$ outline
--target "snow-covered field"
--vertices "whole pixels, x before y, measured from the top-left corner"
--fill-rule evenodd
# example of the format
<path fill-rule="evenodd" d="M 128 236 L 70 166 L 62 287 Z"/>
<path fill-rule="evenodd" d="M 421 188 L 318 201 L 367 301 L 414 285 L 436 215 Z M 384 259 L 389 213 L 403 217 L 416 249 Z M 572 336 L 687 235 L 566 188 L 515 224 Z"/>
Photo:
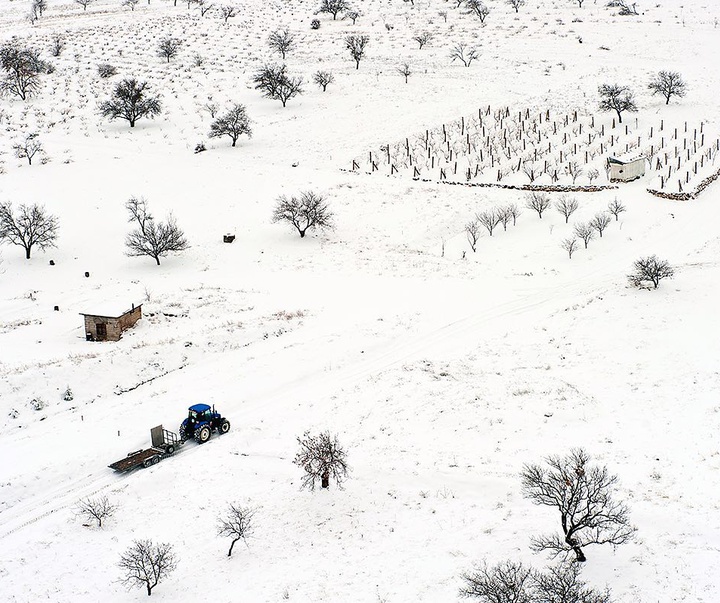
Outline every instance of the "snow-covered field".
<path fill-rule="evenodd" d="M 661 119 L 671 127 L 703 123 L 708 132 L 720 132 L 719 6 L 708 0 L 640 0 L 636 17 L 619 17 L 601 1 L 532 0 L 518 12 L 495 0 L 485 27 L 444 0 L 357 0 L 358 23 L 322 16 L 318 31 L 308 25 L 320 1 L 238 0 L 239 16 L 227 21 L 160 0 L 128 10 L 117 1 L 99 0 L 88 7 L 54 0 L 35 26 L 28 23 L 29 2 L 0 0 L 0 42 L 16 36 L 54 62 L 38 96 L 30 101 L 0 99 L 0 202 L 42 203 L 60 222 L 58 246 L 25 259 L 21 247 L 0 248 L 0 594 L 7 602 L 126 602 L 146 597 L 119 584 L 118 559 L 135 538 L 172 542 L 179 568 L 152 592 L 159 601 L 434 602 L 459 600 L 460 574 L 478 563 L 515 559 L 541 568 L 549 559 L 529 551 L 529 537 L 559 528 L 557 513 L 522 498 L 519 475 L 523 465 L 580 446 L 619 476 L 620 496 L 628 503 L 639 538 L 621 547 L 588 547 L 583 576 L 592 586 L 610 587 L 618 603 L 715 602 L 720 601 L 720 395 L 720 235 L 720 184 L 711 185 L 697 200 L 680 204 L 647 194 L 651 177 L 600 192 L 577 195 L 581 206 L 568 225 L 554 208 L 540 218 L 525 208 L 516 225 L 481 237 L 476 254 L 470 250 L 463 227 L 479 211 L 525 200 L 522 191 L 458 186 L 349 171 L 354 158 L 488 107 L 597 115 L 597 86 L 607 82 L 631 86 L 640 110 L 627 120 L 646 129 Z M 212 403 L 233 422 L 231 432 L 200 447 L 191 441 L 174 458 L 126 475 L 114 474 L 106 465 L 149 443 L 149 429 L 158 423 L 175 430 L 192 403 Z M 125 256 L 126 200 L 143 195 L 159 218 L 172 211 L 191 244 L 188 251 L 155 261 Z M 326 429 L 338 434 L 353 470 L 343 489 L 311 492 L 300 489 L 301 470 L 292 463 L 301 433 Z M 271 31 L 286 26 L 298 36 L 298 50 L 287 56 L 288 71 L 306 78 L 305 93 L 286 104 L 263 98 L 250 81 L 256 69 L 274 58 L 265 42 Z M 276 198 L 306 190 L 325 194 L 335 215 L 335 229 L 301 238 L 289 227 L 270 223 Z M 96 110 L 122 76 L 146 80 L 162 97 L 164 112 L 155 120 L 107 122 Z M 143 304 L 144 318 L 117 343 L 87 343 L 80 314 L 108 304 Z M 228 139 L 208 139 L 207 103 L 245 103 L 255 134 L 231 149 Z M 590 219 L 617 197 L 628 210 L 570 260 L 560 246 L 576 221 Z M 227 541 L 217 537 L 217 519 L 232 501 L 256 508 L 254 535 L 227 558 Z M 632 289 L 625 279 L 634 259 L 653 253 L 671 262 L 677 274 L 654 291 Z M 84 527 L 73 511 L 79 498 L 106 495 L 120 507 L 102 529 Z M 648 78 L 660 69 L 682 72 L 689 94 L 667 106 L 647 89 Z M 12 154 L 12 145 L 38 131 L 47 159 L 30 165 Z M 367 54 L 357 71 L 342 42 L 348 33 L 370 36 Z M 461 41 L 479 48 L 480 58 L 467 68 L 449 59 L 450 48 Z M 185 40 L 179 56 L 168 63 L 156 55 L 158 40 L 171 35 Z M 318 68 L 334 72 L 336 80 L 324 93 L 309 81 Z M 60 32 L 67 45 L 60 57 L 50 57 L 51 39 Z M 97 63 L 113 63 L 119 74 L 108 80 L 98 78 Z M 412 37 L 424 29 L 437 34 L 421 51 Z M 413 69 L 407 85 L 395 69 L 406 61 Z M 208 151 L 192 153 L 202 140 Z"/>

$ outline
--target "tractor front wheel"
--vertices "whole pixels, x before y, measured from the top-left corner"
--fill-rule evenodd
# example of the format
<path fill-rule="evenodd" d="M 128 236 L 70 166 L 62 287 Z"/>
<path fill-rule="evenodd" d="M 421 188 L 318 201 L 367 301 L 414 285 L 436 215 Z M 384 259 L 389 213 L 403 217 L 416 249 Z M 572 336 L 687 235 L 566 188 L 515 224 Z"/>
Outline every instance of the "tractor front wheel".
<path fill-rule="evenodd" d="M 227 420 L 223 420 L 220 424 L 218 428 L 218 430 L 220 434 L 225 434 L 229 431 L 230 427 L 230 422 Z"/>
<path fill-rule="evenodd" d="M 202 444 L 208 441 L 211 435 L 210 428 L 206 425 L 205 425 L 195 431 L 195 439 L 198 444 Z"/>

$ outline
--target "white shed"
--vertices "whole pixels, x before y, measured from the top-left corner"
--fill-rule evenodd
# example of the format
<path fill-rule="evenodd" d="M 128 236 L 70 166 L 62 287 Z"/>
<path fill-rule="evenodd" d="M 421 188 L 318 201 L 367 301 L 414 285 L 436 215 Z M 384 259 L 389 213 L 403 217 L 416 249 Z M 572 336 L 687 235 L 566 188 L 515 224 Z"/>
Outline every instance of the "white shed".
<path fill-rule="evenodd" d="M 621 159 L 614 157 L 609 157 L 607 160 L 610 170 L 609 177 L 610 182 L 629 182 L 645 175 L 645 158 L 641 156 L 627 159 Z"/>

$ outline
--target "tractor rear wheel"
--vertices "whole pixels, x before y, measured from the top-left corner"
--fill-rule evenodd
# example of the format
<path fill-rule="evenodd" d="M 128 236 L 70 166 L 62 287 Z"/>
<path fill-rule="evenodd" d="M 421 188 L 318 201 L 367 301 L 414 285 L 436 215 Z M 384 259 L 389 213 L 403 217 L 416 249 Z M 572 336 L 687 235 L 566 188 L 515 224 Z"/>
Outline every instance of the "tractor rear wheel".
<path fill-rule="evenodd" d="M 225 434 L 229 431 L 230 427 L 230 423 L 229 421 L 225 419 L 220 424 L 218 428 L 219 433 L 221 434 Z"/>
<path fill-rule="evenodd" d="M 175 449 L 174 445 L 171 444 L 167 445 L 167 446 L 165 450 L 168 455 L 172 455 L 175 451 Z"/>
<path fill-rule="evenodd" d="M 195 439 L 198 444 L 202 444 L 208 441 L 211 435 L 210 428 L 206 425 L 205 425 L 195 431 Z"/>

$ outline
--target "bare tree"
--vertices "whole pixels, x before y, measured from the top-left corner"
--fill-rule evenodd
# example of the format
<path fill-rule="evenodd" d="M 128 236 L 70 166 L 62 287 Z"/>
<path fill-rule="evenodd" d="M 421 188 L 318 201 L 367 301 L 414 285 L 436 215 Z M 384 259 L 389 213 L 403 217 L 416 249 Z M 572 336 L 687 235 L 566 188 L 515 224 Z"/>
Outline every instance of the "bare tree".
<path fill-rule="evenodd" d="M 426 45 L 430 43 L 434 37 L 432 33 L 427 31 L 424 31 L 412 37 L 414 41 L 418 42 L 420 50 Z"/>
<path fill-rule="evenodd" d="M 133 13 L 135 8 L 139 2 L 139 0 L 123 0 L 122 5 L 127 7 L 130 8 Z"/>
<path fill-rule="evenodd" d="M 505 207 L 496 208 L 498 215 L 499 222 L 502 223 L 505 232 L 509 223 L 512 218 L 514 220 L 512 212 L 510 210 L 509 206 L 503 206 Z"/>
<path fill-rule="evenodd" d="M 533 595 L 530 589 L 533 577 L 533 571 L 519 562 L 506 561 L 489 568 L 486 563 L 462 575 L 464 585 L 460 590 L 460 596 L 468 598 L 475 598 L 487 603 L 534 603 Z"/>
<path fill-rule="evenodd" d="M 636 3 L 629 4 L 626 0 L 609 0 L 607 7 L 615 7 L 619 8 L 619 13 L 621 16 L 638 15 L 636 7 Z"/>
<path fill-rule="evenodd" d="M 137 120 L 143 117 L 149 117 L 153 118 L 161 112 L 161 104 L 158 96 L 147 96 L 148 88 L 147 82 L 138 82 L 134 77 L 123 80 L 115 86 L 111 100 L 101 103 L 100 110 L 102 115 L 111 119 L 122 118 L 129 122 L 130 127 L 134 127 Z"/>
<path fill-rule="evenodd" d="M 211 100 L 200 107 L 207 112 L 213 120 L 215 118 L 218 112 L 219 108 L 218 104 Z"/>
<path fill-rule="evenodd" d="M 584 244 L 586 250 L 589 243 L 594 237 L 594 229 L 591 225 L 587 223 L 582 222 L 575 224 L 574 228 L 574 232 L 575 236 L 584 241 Z"/>
<path fill-rule="evenodd" d="M 350 3 L 346 0 L 322 0 L 320 7 L 317 11 L 317 13 L 328 13 L 333 15 L 333 20 L 336 20 L 339 13 L 345 11 L 350 10 Z"/>
<path fill-rule="evenodd" d="M 599 177 L 600 173 L 598 169 L 594 168 L 588 170 L 587 175 L 590 185 L 592 185 L 593 181 Z"/>
<path fill-rule="evenodd" d="M 301 238 L 305 237 L 306 232 L 315 228 L 333 228 L 333 215 L 324 196 L 308 191 L 300 193 L 300 197 L 293 196 L 289 198 L 285 196 L 279 197 L 273 212 L 272 223 L 285 222 L 292 224 L 298 231 Z"/>
<path fill-rule="evenodd" d="M 599 107 L 601 111 L 615 111 L 618 117 L 619 123 L 622 123 L 622 113 L 626 111 L 633 112 L 637 112 L 637 106 L 636 106 L 633 93 L 626 86 L 612 85 L 605 84 L 599 87 L 600 100 Z"/>
<path fill-rule="evenodd" d="M 219 519 L 218 531 L 218 535 L 231 538 L 231 544 L 228 553 L 229 558 L 232 553 L 234 545 L 241 539 L 245 542 L 247 537 L 252 531 L 252 520 L 255 513 L 254 509 L 236 504 L 230 504 L 228 510 L 224 516 Z"/>
<path fill-rule="evenodd" d="M 281 54 L 282 59 L 285 60 L 287 53 L 295 49 L 296 45 L 295 36 L 286 28 L 283 30 L 278 30 L 271 33 L 268 39 L 268 44 L 272 50 L 276 51 Z"/>
<path fill-rule="evenodd" d="M 512 216 L 513 220 L 513 226 L 516 226 L 516 219 L 520 216 L 522 212 L 519 207 L 514 202 L 506 206 L 506 211 Z"/>
<path fill-rule="evenodd" d="M 160 258 L 165 256 L 170 252 L 176 252 L 186 250 L 188 245 L 183 232 L 177 225 L 172 215 L 169 216 L 166 222 L 158 222 L 149 214 L 146 200 L 132 197 L 126 204 L 126 208 L 130 214 L 129 222 L 138 222 L 138 228 L 130 232 L 126 238 L 127 255 L 132 257 L 149 256 L 156 260 L 156 265 L 160 265 Z"/>
<path fill-rule="evenodd" d="M 13 211 L 11 202 L 0 203 L 0 242 L 5 242 L 22 247 L 25 251 L 25 258 L 30 260 L 32 247 L 36 246 L 43 250 L 50 247 L 54 247 L 57 238 L 58 222 L 57 217 L 47 213 L 43 206 L 36 204 L 29 206 L 23 204 L 19 206 L 17 216 Z"/>
<path fill-rule="evenodd" d="M 47 0 L 33 0 L 31 7 L 31 9 L 34 15 L 37 15 L 37 17 L 42 17 L 44 12 L 47 8 Z"/>
<path fill-rule="evenodd" d="M 530 183 L 534 182 L 539 175 L 541 174 L 541 170 L 534 164 L 530 162 L 524 162 L 522 168 L 523 173 L 529 178 Z"/>
<path fill-rule="evenodd" d="M 253 78 L 256 89 L 262 90 L 265 97 L 282 101 L 283 108 L 286 106 L 287 101 L 303 92 L 302 86 L 303 82 L 302 78 L 298 77 L 290 77 L 287 73 L 286 64 L 281 66 L 273 65 L 266 65 L 259 70 Z"/>
<path fill-rule="evenodd" d="M 484 211 L 476 214 L 476 219 L 478 223 L 486 228 L 491 237 L 495 228 L 501 221 L 501 213 L 494 208 L 493 209 Z"/>
<path fill-rule="evenodd" d="M 75 0 L 75 2 L 83 7 L 83 10 L 86 10 L 88 6 L 94 2 L 94 0 Z"/>
<path fill-rule="evenodd" d="M 37 153 L 42 151 L 42 146 L 37 133 L 31 133 L 26 135 L 24 140 L 21 142 L 13 145 L 13 150 L 17 158 L 21 159 L 26 158 L 28 161 L 29 165 L 32 165 L 32 159 Z"/>
<path fill-rule="evenodd" d="M 659 71 L 650 82 L 648 86 L 652 91 L 653 94 L 662 94 L 666 99 L 666 104 L 668 104 L 672 96 L 683 97 L 686 95 L 686 85 L 679 73 L 675 72 Z"/>
<path fill-rule="evenodd" d="M 543 572 L 524 566 L 520 563 L 507 560 L 489 569 L 485 563 L 473 570 L 462 575 L 465 584 L 460 591 L 461 596 L 478 599 L 486 603 L 611 603 L 609 590 L 597 591 L 589 587 L 580 579 L 580 564 L 564 562 L 554 565 Z"/>
<path fill-rule="evenodd" d="M 344 14 L 343 19 L 349 19 L 351 20 L 353 25 L 357 24 L 356 23 L 356 20 L 360 17 L 361 13 L 359 11 L 355 10 L 346 10 L 345 15 Z"/>
<path fill-rule="evenodd" d="M 102 496 L 95 498 L 89 498 L 78 501 L 76 508 L 77 514 L 83 517 L 88 521 L 96 521 L 98 528 L 102 528 L 102 522 L 113 515 L 118 508 L 116 504 L 111 503 L 107 496 Z"/>
<path fill-rule="evenodd" d="M 584 0 L 570 0 L 577 3 L 580 8 L 582 7 Z"/>
<path fill-rule="evenodd" d="M 316 481 L 321 481 L 321 488 L 328 488 L 331 477 L 339 487 L 343 480 L 347 478 L 349 471 L 346 459 L 346 452 L 339 442 L 337 436 L 326 431 L 312 437 L 309 432 L 305 432 L 302 438 L 297 438 L 300 448 L 293 462 L 304 470 L 305 474 L 302 480 L 302 486 L 314 490 Z"/>
<path fill-rule="evenodd" d="M 577 179 L 584 171 L 578 162 L 574 161 L 570 161 L 567 165 L 564 170 L 567 175 L 571 176 L 573 184 L 574 185 Z"/>
<path fill-rule="evenodd" d="M 240 104 L 235 104 L 226 114 L 216 119 L 212 124 L 208 136 L 212 138 L 224 136 L 229 136 L 232 141 L 232 145 L 234 148 L 239 137 L 244 134 L 248 136 L 248 138 L 252 137 L 252 131 L 250 125 L 250 120 L 246 113 L 246 109 L 244 105 Z"/>
<path fill-rule="evenodd" d="M 617 477 L 609 474 L 606 467 L 590 465 L 590 456 L 582 449 L 574 449 L 564 457 L 556 456 L 547 457 L 545 466 L 533 464 L 525 465 L 521 475 L 524 496 L 536 504 L 550 506 L 559 510 L 563 535 L 540 536 L 532 538 L 532 548 L 537 551 L 550 550 L 554 555 L 574 553 L 577 561 L 582 562 L 587 561 L 583 549 L 592 544 L 622 544 L 632 540 L 637 529 L 629 524 L 628 507 L 613 500 Z"/>
<path fill-rule="evenodd" d="M 605 212 L 601 212 L 596 214 L 592 220 L 590 220 L 589 224 L 598 234 L 602 239 L 603 232 L 611 222 L 611 219 L 609 214 Z"/>
<path fill-rule="evenodd" d="M 533 603 L 611 603 L 610 590 L 597 591 L 587 586 L 580 576 L 581 568 L 579 564 L 564 562 L 550 567 L 544 572 L 535 572 L 533 578 L 533 588 L 534 596 Z"/>
<path fill-rule="evenodd" d="M 16 96 L 25 101 L 38 92 L 40 85 L 40 76 L 51 71 L 53 66 L 41 59 L 38 51 L 28 48 L 22 48 L 17 42 L 11 41 L 0 47 L 0 66 L 3 72 L 3 76 L 0 80 L 0 95 L 7 95 Z"/>
<path fill-rule="evenodd" d="M 576 198 L 564 195 L 556 202 L 555 207 L 565 218 L 566 225 L 568 222 L 570 216 L 579 208 L 579 204 Z"/>
<path fill-rule="evenodd" d="M 467 48 L 466 43 L 456 43 L 452 49 L 450 54 L 451 62 L 455 61 L 457 59 L 462 62 L 465 67 L 469 67 L 473 60 L 477 59 L 479 55 L 477 49 L 473 48 Z"/>
<path fill-rule="evenodd" d="M 369 37 L 366 35 L 350 35 L 345 38 L 346 47 L 350 52 L 351 56 L 356 63 L 356 69 L 359 69 L 360 60 L 365 56 L 365 49 L 369 42 Z"/>
<path fill-rule="evenodd" d="M 642 287 L 644 282 L 649 282 L 653 284 L 653 288 L 657 289 L 660 281 L 666 278 L 672 278 L 674 275 L 674 268 L 665 260 L 660 260 L 657 256 L 653 255 L 648 257 L 638 259 L 634 262 L 633 267 L 634 271 L 627 277 L 633 286 Z"/>
<path fill-rule="evenodd" d="M 571 259 L 573 254 L 577 248 L 578 243 L 578 239 L 574 238 L 567 238 L 562 241 L 561 246 L 564 250 L 568 252 L 569 259 Z"/>
<path fill-rule="evenodd" d="M 326 91 L 327 86 L 335 81 L 334 75 L 328 71 L 319 70 L 313 74 L 313 80 L 316 84 L 322 88 L 323 92 Z"/>
<path fill-rule="evenodd" d="M 200 12 L 201 17 L 203 17 L 215 7 L 215 5 L 206 0 L 194 0 Z"/>
<path fill-rule="evenodd" d="M 54 34 L 52 38 L 51 54 L 55 57 L 59 57 L 64 49 L 65 47 L 65 41 L 62 35 L 58 34 Z"/>
<path fill-rule="evenodd" d="M 490 10 L 484 3 L 482 0 L 465 0 L 464 5 L 465 3 L 466 14 L 477 16 L 480 20 L 483 25 L 486 19 L 489 14 Z"/>
<path fill-rule="evenodd" d="M 542 219 L 542 214 L 550 207 L 550 198 L 546 193 L 540 192 L 533 192 L 526 195 L 526 207 L 538 213 L 539 218 Z"/>
<path fill-rule="evenodd" d="M 476 251 L 477 243 L 479 239 L 480 235 L 480 225 L 477 220 L 472 220 L 465 225 L 465 233 L 468 241 L 474 254 Z"/>
<path fill-rule="evenodd" d="M 174 553 L 172 545 L 168 543 L 155 543 L 150 540 L 136 540 L 123 554 L 118 565 L 123 573 L 121 581 L 129 587 L 145 587 L 149 597 L 154 587 L 177 568 L 177 559 Z"/>
<path fill-rule="evenodd" d="M 181 40 L 177 38 L 169 37 L 162 40 L 161 41 L 158 46 L 158 56 L 166 59 L 168 63 L 176 56 L 183 44 Z"/>
<path fill-rule="evenodd" d="M 233 17 L 237 16 L 237 7 L 230 5 L 223 5 L 219 7 L 219 12 L 221 17 L 224 21 L 225 24 L 227 24 L 229 18 L 233 18 Z"/>
<path fill-rule="evenodd" d="M 526 0 L 507 0 L 507 3 L 513 8 L 514 8 L 516 13 L 520 12 L 519 11 L 519 8 L 525 5 L 526 4 Z"/>
<path fill-rule="evenodd" d="M 412 73 L 412 72 L 408 63 L 406 62 L 401 65 L 401 66 L 396 68 L 396 70 L 400 75 L 404 76 L 405 82 L 406 83 L 408 82 L 408 78 Z"/>
<path fill-rule="evenodd" d="M 608 204 L 608 212 L 615 216 L 617 222 L 619 219 L 619 214 L 626 211 L 626 207 L 620 202 L 616 198 Z"/>

